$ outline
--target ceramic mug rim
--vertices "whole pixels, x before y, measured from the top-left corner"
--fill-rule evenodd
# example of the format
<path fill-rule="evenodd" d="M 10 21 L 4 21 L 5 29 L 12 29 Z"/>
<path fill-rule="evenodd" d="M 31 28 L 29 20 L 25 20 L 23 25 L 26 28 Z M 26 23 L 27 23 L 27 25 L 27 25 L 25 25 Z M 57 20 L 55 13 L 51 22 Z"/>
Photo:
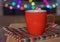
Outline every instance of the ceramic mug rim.
<path fill-rule="evenodd" d="M 24 12 L 46 12 L 46 10 L 27 10 Z"/>

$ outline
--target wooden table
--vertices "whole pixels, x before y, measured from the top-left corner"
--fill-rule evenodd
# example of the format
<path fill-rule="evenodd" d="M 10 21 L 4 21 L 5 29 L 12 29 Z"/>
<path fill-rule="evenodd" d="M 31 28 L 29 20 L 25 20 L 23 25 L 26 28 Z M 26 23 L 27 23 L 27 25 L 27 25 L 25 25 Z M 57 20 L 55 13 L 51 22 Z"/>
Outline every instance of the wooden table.
<path fill-rule="evenodd" d="M 16 29 L 21 27 L 25 27 L 26 25 L 26 23 L 13 23 L 9 25 L 9 29 L 11 27 Z M 21 42 L 17 40 L 19 39 L 16 40 L 14 37 L 15 36 L 9 35 L 7 35 L 7 39 L 6 42 Z M 39 42 L 60 42 L 60 37 L 56 37 L 58 38 L 47 39 L 49 40 L 42 40 Z"/>

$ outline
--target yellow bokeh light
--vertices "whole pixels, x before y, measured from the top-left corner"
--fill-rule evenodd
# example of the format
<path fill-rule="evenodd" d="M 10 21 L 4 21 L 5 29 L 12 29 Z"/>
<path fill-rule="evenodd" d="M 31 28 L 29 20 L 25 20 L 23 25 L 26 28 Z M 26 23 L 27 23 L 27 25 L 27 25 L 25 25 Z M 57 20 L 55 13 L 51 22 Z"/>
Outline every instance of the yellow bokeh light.
<path fill-rule="evenodd" d="M 57 7 L 53 4 L 52 7 L 55 8 Z"/>
<path fill-rule="evenodd" d="M 8 7 L 8 4 L 5 4 L 5 7 Z"/>
<path fill-rule="evenodd" d="M 35 2 L 32 2 L 31 5 L 35 5 Z"/>
<path fill-rule="evenodd" d="M 29 0 L 30 4 L 33 0 Z"/>
<path fill-rule="evenodd" d="M 24 4 L 24 8 L 27 8 L 27 4 Z"/>

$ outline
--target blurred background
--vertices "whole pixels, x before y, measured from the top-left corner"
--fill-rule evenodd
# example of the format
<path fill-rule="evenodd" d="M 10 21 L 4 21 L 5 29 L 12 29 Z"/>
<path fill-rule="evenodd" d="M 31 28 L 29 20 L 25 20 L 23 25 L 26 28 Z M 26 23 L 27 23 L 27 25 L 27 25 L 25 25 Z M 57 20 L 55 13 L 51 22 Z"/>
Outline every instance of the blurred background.
<path fill-rule="evenodd" d="M 59 24 L 60 22 L 60 18 L 59 20 L 60 16 L 60 0 L 30 0 L 31 1 L 27 0 L 0 0 L 0 24 L 6 26 L 7 26 L 12 23 L 16 23 L 25 22 L 25 16 L 24 15 L 26 10 L 32 10 L 30 9 L 34 10 L 38 10 L 36 9 L 42 10 L 40 9 L 45 10 L 46 10 L 48 14 L 54 14 L 56 17 L 56 23 Z M 30 2 L 32 1 L 32 3 Z M 49 18 L 49 20 L 50 20 L 50 19 Z"/>
<path fill-rule="evenodd" d="M 57 21 L 60 21 L 59 18 L 58 20 L 60 10 L 58 9 L 60 9 L 59 2 L 60 4 L 59 0 L 31 0 L 34 2 L 30 3 L 32 2 L 29 3 L 29 0 L 19 0 L 21 1 L 15 0 L 0 0 L 0 24 L 5 25 L 9 25 L 10 23 L 17 22 L 25 22 L 25 18 L 24 20 L 25 16 L 24 18 L 25 10 L 29 10 L 34 9 L 32 10 L 37 9 L 38 9 L 38 8 L 43 10 L 47 10 L 48 15 L 49 14 L 53 14 L 57 16 Z"/>

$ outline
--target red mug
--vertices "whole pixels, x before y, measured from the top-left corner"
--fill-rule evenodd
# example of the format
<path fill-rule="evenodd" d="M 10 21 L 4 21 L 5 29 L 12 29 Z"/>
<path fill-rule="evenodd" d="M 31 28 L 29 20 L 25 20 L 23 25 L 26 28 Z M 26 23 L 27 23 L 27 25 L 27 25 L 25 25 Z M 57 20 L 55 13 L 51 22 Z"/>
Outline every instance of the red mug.
<path fill-rule="evenodd" d="M 26 12 L 25 10 L 25 15 L 27 28 L 28 32 L 33 35 L 42 35 L 44 31 L 49 29 L 55 22 L 55 16 L 51 14 L 47 14 L 46 10 L 27 10 Z M 47 17 L 49 16 L 52 16 L 54 18 L 53 21 L 49 26 L 49 27 L 46 28 Z"/>

